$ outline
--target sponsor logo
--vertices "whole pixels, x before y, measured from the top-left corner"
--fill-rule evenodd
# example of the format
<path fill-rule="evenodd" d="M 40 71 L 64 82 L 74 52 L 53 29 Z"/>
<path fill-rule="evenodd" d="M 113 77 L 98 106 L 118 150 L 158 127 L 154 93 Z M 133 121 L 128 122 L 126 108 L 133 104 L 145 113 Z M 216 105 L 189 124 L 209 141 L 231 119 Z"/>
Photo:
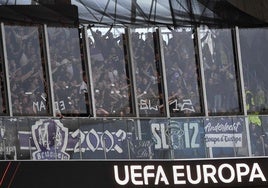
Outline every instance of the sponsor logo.
<path fill-rule="evenodd" d="M 258 163 L 254 163 L 251 165 L 244 163 L 240 163 L 232 164 L 224 163 L 219 165 L 208 164 L 192 165 L 172 165 L 168 168 L 161 165 L 114 165 L 114 178 L 116 183 L 123 186 L 127 185 L 131 186 L 132 185 L 155 185 L 153 186 L 162 185 L 179 185 L 216 184 L 222 184 L 243 183 L 257 181 L 266 182 L 267 180 Z"/>

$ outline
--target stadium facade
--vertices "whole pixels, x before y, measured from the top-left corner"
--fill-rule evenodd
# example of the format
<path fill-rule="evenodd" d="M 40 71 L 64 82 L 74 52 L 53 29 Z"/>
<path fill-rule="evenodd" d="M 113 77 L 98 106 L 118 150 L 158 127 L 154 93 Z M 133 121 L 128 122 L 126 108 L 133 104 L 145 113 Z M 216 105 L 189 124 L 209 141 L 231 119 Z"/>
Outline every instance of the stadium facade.
<path fill-rule="evenodd" d="M 137 1 L 113 2 L 70 2 L 61 1 L 57 3 L 45 1 L 9 5 L 2 1 L 1 10 L 1 106 L 1 155 L 3 159 L 57 159 L 177 159 L 266 156 L 268 151 L 267 101 L 266 56 L 266 41 L 268 37 L 265 14 L 256 15 L 241 5 L 237 7 L 238 2 L 218 1 L 172 1 L 167 5 L 153 1 L 149 4 Z M 129 3 L 129 8 L 123 7 Z"/>

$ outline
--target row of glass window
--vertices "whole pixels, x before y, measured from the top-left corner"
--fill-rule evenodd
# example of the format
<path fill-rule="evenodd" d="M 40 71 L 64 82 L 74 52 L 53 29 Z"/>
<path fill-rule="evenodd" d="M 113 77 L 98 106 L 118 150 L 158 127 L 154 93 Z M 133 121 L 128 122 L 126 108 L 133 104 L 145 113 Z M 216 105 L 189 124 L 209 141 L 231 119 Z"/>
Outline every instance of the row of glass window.
<path fill-rule="evenodd" d="M 247 113 L 267 113 L 267 107 L 267 70 L 265 63 L 268 58 L 267 47 L 268 32 L 265 28 L 251 29 L 212 29 L 204 26 L 199 28 L 180 28 L 172 30 L 164 28 L 140 28 L 130 29 L 114 27 L 86 27 L 82 28 L 52 27 L 44 25 L 34 25 L 29 26 L 1 24 L 1 48 L 0 58 L 1 86 L 0 109 L 1 115 L 22 116 L 63 116 L 125 117 L 151 117 L 168 116 L 175 117 L 210 115 L 235 115 Z"/>

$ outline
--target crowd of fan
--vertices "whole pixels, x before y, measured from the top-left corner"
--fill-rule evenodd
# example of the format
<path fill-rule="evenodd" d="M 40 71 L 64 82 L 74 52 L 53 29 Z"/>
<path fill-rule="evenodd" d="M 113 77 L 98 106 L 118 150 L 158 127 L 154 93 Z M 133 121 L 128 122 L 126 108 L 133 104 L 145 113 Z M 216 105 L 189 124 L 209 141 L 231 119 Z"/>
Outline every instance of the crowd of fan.
<path fill-rule="evenodd" d="M 131 87 L 129 53 L 123 33 L 113 34 L 117 29 L 112 27 L 105 33 L 97 29 L 90 29 L 90 52 L 96 112 L 98 116 L 127 116 L 133 114 L 133 104 Z M 49 110 L 47 96 L 48 87 L 43 47 L 40 33 L 37 27 L 6 26 L 6 39 L 10 81 L 10 86 L 12 97 L 12 107 L 14 114 L 47 114 Z M 87 114 L 89 110 L 88 90 L 85 66 L 81 57 L 78 29 L 64 28 L 48 28 L 48 33 L 49 49 L 56 110 L 64 114 L 69 115 Z M 168 32 L 168 39 L 163 42 L 168 94 L 168 98 L 170 105 L 170 113 L 175 115 L 201 112 L 199 72 L 196 62 L 196 56 L 192 32 L 174 31 Z M 208 32 L 202 39 L 202 48 L 207 94 L 208 108 L 211 113 L 218 112 L 235 112 L 239 110 L 237 86 L 233 53 L 229 46 L 228 37 L 224 32 L 217 36 Z M 134 67 L 138 106 L 141 115 L 163 115 L 163 84 L 159 51 L 156 39 L 152 32 L 132 32 L 131 37 L 132 58 Z M 224 88 L 222 83 L 226 83 Z"/>
<path fill-rule="evenodd" d="M 40 46 L 41 46 L 39 38 L 38 27 L 31 27 L 9 26 L 5 26 L 7 54 L 9 69 L 9 74 L 11 94 L 12 104 L 12 108 L 14 115 L 31 115 L 42 112 L 39 109 L 33 108 L 33 102 L 39 99 L 46 93 L 47 87 L 45 78 L 44 71 L 43 63 L 41 57 L 41 51 Z M 42 107 L 44 109 L 43 113 L 47 113 L 47 104 L 45 100 Z"/>
<path fill-rule="evenodd" d="M 161 73 L 159 50 L 156 45 L 154 36 L 152 32 L 142 33 L 144 32 L 133 32 L 131 36 L 131 40 L 132 44 L 134 70 L 135 74 L 137 91 L 137 99 L 139 108 L 139 112 L 141 116 L 155 115 L 159 115 L 163 114 L 163 86 L 161 78 L 162 74 Z"/>
<path fill-rule="evenodd" d="M 126 62 L 126 56 L 123 45 L 122 37 L 114 37 L 110 30 L 105 34 L 98 30 L 94 31 L 91 29 L 92 36 L 91 41 L 91 58 L 97 114 L 101 114 L 108 115 L 112 113 L 121 114 L 125 114 L 124 108 L 127 107 L 128 113 L 131 108 L 129 94 L 129 77 Z M 194 47 L 188 40 L 193 43 L 191 36 L 187 33 L 173 32 L 172 36 L 167 43 L 164 43 L 167 80 L 171 113 L 177 114 L 180 113 L 185 114 L 191 112 L 200 112 L 200 102 L 196 64 Z M 131 35 L 132 61 L 133 59 L 136 87 L 136 95 L 140 116 L 155 115 L 159 115 L 163 114 L 163 86 L 159 50 L 155 39 L 152 32 L 142 33 L 144 32 L 133 32 Z M 187 105 L 182 104 L 184 100 L 187 100 Z M 176 107 L 172 102 L 177 100 Z M 181 109 L 183 105 L 185 110 Z"/>
<path fill-rule="evenodd" d="M 47 66 L 45 66 L 44 52 L 43 50 L 44 44 L 42 44 L 41 35 L 37 27 L 6 26 L 6 39 L 11 93 L 12 105 L 14 115 L 33 115 L 37 114 L 42 115 L 47 115 L 50 109 L 48 106 L 48 77 L 46 74 Z M 84 95 L 81 95 L 80 87 L 83 83 L 82 76 L 83 73 L 80 52 L 80 47 L 78 39 L 78 34 L 76 29 L 73 30 L 69 28 L 48 28 L 49 44 L 51 63 L 55 103 L 55 107 L 57 111 L 67 115 L 70 114 L 74 115 L 82 112 L 86 113 L 86 108 Z"/>
<path fill-rule="evenodd" d="M 199 91 L 200 83 L 198 83 L 199 78 L 196 61 L 196 56 L 194 46 L 194 42 L 192 36 L 192 31 L 188 31 L 184 30 L 180 31 L 173 30 L 168 33 L 169 38 L 164 47 L 166 74 L 167 78 L 168 98 L 170 106 L 170 114 L 174 116 L 179 115 L 187 115 L 191 113 L 200 113 L 201 111 Z"/>
<path fill-rule="evenodd" d="M 122 32 L 116 37 L 112 32 L 112 27 L 106 32 L 99 30 L 94 30 L 90 29 L 91 36 L 89 37 L 90 43 L 90 55 L 91 59 L 92 75 L 94 90 L 95 105 L 96 111 L 97 116 L 128 116 L 133 113 L 132 108 L 132 104 L 130 88 L 130 81 L 128 63 L 125 44 Z"/>
<path fill-rule="evenodd" d="M 55 103 L 57 112 L 70 116 L 81 116 L 89 114 L 89 110 L 88 89 L 84 62 L 81 56 L 81 49 L 78 30 L 75 28 L 51 28 L 48 28 L 49 46 L 50 55 L 51 59 L 51 66 Z"/>
<path fill-rule="evenodd" d="M 235 64 L 235 58 L 233 54 L 233 50 L 231 34 L 230 30 L 225 30 L 219 31 L 211 30 L 206 32 L 202 39 L 202 45 L 203 61 L 205 77 L 206 88 L 208 107 L 209 113 L 222 113 L 220 114 L 229 113 L 237 113 L 241 110 L 239 105 L 238 92 L 238 87 Z"/>

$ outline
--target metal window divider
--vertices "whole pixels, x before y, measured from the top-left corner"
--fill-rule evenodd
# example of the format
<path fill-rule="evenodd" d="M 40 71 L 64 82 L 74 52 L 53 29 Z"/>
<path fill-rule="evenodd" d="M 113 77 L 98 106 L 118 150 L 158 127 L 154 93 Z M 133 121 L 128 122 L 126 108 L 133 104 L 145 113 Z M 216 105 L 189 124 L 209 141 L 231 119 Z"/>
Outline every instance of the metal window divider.
<path fill-rule="evenodd" d="M 157 31 L 157 35 L 159 43 L 159 48 L 161 69 L 162 79 L 163 84 L 164 100 L 164 107 L 165 107 L 168 124 L 168 128 L 169 130 L 170 120 L 170 116 L 169 105 L 168 94 L 167 81 L 165 61 L 164 54 L 164 50 L 163 39 L 161 36 L 161 32 L 162 28 L 161 27 L 156 30 Z M 168 138 L 168 142 L 170 149 L 170 154 L 171 159 L 174 159 L 174 150 L 172 145 L 171 147 L 171 136 L 169 133 Z"/>
<path fill-rule="evenodd" d="M 135 126 L 136 139 L 140 140 L 142 139 L 141 132 L 140 118 L 139 111 L 139 107 L 137 97 L 136 99 L 137 93 L 137 88 L 136 81 L 135 68 L 133 54 L 132 47 L 131 49 L 132 44 L 131 37 L 131 33 L 130 28 L 127 28 L 126 31 L 128 41 L 127 39 L 127 41 L 129 48 L 129 56 L 130 62 L 129 60 L 131 76 L 132 86 L 132 90 L 134 105 L 135 114 L 137 118 L 137 126 Z"/>
<path fill-rule="evenodd" d="M 87 84 L 87 86 L 91 94 L 89 95 L 89 91 L 88 94 L 89 96 L 88 97 L 91 101 L 91 106 L 88 108 L 91 108 L 92 112 L 93 113 L 89 113 L 92 114 L 95 119 L 96 117 L 96 111 L 95 100 L 94 87 L 93 82 L 92 71 L 90 55 L 90 50 L 88 36 L 87 30 L 87 26 L 83 26 L 82 31 L 82 37 L 84 44 L 83 49 L 84 47 L 85 63 L 87 78 L 89 80 L 87 80 L 89 84 Z"/>
<path fill-rule="evenodd" d="M 246 129 L 247 136 L 248 152 L 249 156 L 252 156 L 252 151 L 250 138 L 249 121 L 248 123 L 246 104 L 246 97 L 243 73 L 242 59 L 240 41 L 239 28 L 236 26 L 234 30 L 234 34 L 235 40 L 234 44 L 235 44 L 236 59 L 238 63 L 238 71 L 239 75 L 241 92 L 242 100 L 243 113 L 244 113 Z"/>
<path fill-rule="evenodd" d="M 1 29 L 2 45 L 1 43 L 3 49 L 4 63 L 4 69 L 6 76 L 6 83 L 7 95 L 7 99 L 8 109 L 10 117 L 13 117 L 13 111 L 12 107 L 11 92 L 10 86 L 9 71 L 8 62 L 7 53 L 5 37 L 4 23 L 2 21 L 1 23 Z M 3 146 L 3 150 L 4 160 L 8 159 L 6 158 L 6 139 L 4 134 L 3 137 L 3 142 L 2 140 Z M 3 119 L 0 120 L 3 121 Z"/>
<path fill-rule="evenodd" d="M 205 116 L 204 118 L 208 118 L 208 110 L 207 95 L 206 90 L 205 75 L 204 70 L 203 57 L 201 44 L 201 40 L 200 35 L 201 37 L 200 28 L 201 27 L 196 27 L 196 39 L 198 52 L 198 56 L 200 71 L 201 80 L 202 94 L 203 98 L 202 96 L 203 101 Z M 212 149 L 210 146 L 208 149 L 208 153 L 210 158 L 213 158 L 213 154 Z M 205 148 L 207 148 L 206 145 L 206 143 L 203 144 L 205 144 Z"/>
<path fill-rule="evenodd" d="M 3 48 L 4 62 L 4 68 L 6 76 L 6 83 L 7 95 L 7 99 L 8 109 L 10 117 L 13 117 L 12 101 L 11 98 L 11 92 L 9 74 L 8 62 L 7 53 L 5 37 L 4 23 L 2 21 L 1 23 L 1 28 L 2 40 L 2 44 L 1 44 Z"/>
<path fill-rule="evenodd" d="M 47 25 L 45 24 L 43 25 L 44 31 L 45 48 L 46 63 L 47 62 L 48 75 L 49 91 L 48 90 L 51 99 L 50 104 L 52 112 L 53 117 L 57 117 L 55 105 L 55 100 L 53 84 L 52 72 L 51 63 L 50 51 L 49 47 L 48 32 Z"/>

